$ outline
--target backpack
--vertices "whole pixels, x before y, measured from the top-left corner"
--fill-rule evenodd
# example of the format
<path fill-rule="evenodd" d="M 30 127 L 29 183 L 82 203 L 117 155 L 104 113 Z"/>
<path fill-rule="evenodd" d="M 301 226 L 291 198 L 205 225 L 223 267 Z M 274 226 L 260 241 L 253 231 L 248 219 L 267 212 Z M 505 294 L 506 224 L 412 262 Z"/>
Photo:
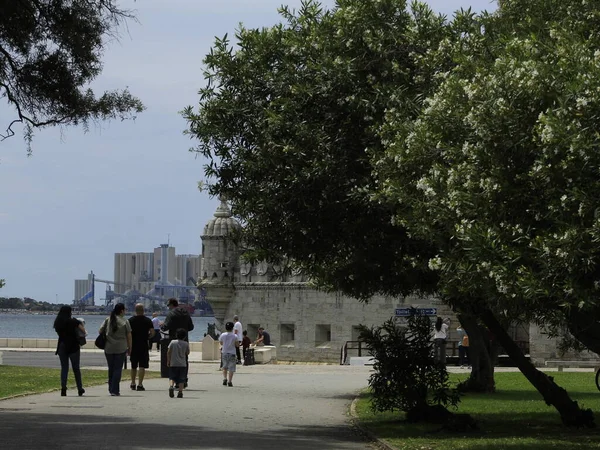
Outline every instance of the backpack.
<path fill-rule="evenodd" d="M 86 337 L 86 332 L 85 332 L 78 328 L 76 328 L 76 334 L 77 340 L 80 346 L 84 346 L 87 342 Z M 85 326 L 85 320 L 81 318 L 76 319 Z"/>
<path fill-rule="evenodd" d="M 468 347 L 469 345 L 469 339 L 467 335 L 465 335 L 464 337 L 463 335 L 462 342 L 462 346 L 464 347 Z"/>

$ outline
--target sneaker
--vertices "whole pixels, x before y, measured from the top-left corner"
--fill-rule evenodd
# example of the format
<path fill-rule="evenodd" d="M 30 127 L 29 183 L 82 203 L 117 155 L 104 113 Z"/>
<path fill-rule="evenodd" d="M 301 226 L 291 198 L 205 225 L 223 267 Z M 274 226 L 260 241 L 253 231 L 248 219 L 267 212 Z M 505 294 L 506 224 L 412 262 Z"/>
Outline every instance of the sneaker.
<path fill-rule="evenodd" d="M 145 390 L 144 386 L 140 384 L 140 385 L 137 386 L 137 391 L 145 391 Z"/>
<path fill-rule="evenodd" d="M 112 396 L 120 396 L 120 393 L 117 393 L 113 392 L 109 394 Z"/>
<path fill-rule="evenodd" d="M 183 392 L 178 392 L 177 397 L 178 398 L 183 398 Z"/>
<path fill-rule="evenodd" d="M 228 382 L 228 386 L 230 387 L 234 387 L 233 386 L 232 382 Z"/>
<path fill-rule="evenodd" d="M 242 363 L 242 361 L 241 360 L 237 360 L 236 363 L 236 364 L 241 365 Z"/>
<path fill-rule="evenodd" d="M 185 390 L 188 386 L 188 383 L 186 382 L 184 382 L 184 388 Z"/>
<path fill-rule="evenodd" d="M 169 389 L 169 396 L 170 398 L 174 398 L 174 389 L 175 388 L 171 387 Z"/>
<path fill-rule="evenodd" d="M 227 386 L 227 381 L 228 380 L 224 379 L 222 384 L 224 385 L 222 386 Z"/>
<path fill-rule="evenodd" d="M 136 390 L 136 386 L 135 384 L 131 384 L 130 387 L 130 389 L 135 391 Z"/>

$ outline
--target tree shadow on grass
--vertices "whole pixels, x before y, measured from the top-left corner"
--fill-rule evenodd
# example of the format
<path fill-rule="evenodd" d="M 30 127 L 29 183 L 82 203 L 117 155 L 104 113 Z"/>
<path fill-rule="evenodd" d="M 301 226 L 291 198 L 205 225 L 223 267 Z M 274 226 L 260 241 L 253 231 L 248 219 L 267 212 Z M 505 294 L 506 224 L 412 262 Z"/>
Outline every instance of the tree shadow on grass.
<path fill-rule="evenodd" d="M 232 428 L 223 430 L 210 429 L 202 426 L 202 414 L 186 422 L 197 421 L 197 424 L 183 422 L 178 425 L 164 425 L 158 420 L 154 423 L 138 423 L 130 417 L 88 414 L 80 410 L 83 414 L 68 413 L 62 414 L 49 414 L 31 413 L 25 409 L 0 412 L 0 433 L 3 449 L 46 449 L 50 450 L 111 449 L 218 449 L 229 450 L 247 448 L 299 450 L 308 448 L 331 449 L 365 448 L 367 440 L 348 426 L 330 427 L 300 426 L 284 428 L 275 426 L 267 432 L 260 430 L 256 432 L 238 431 Z M 135 406 L 132 405 L 131 415 L 135 415 Z"/>
<path fill-rule="evenodd" d="M 464 439 L 464 448 L 472 449 L 495 448 L 525 448 L 533 450 L 543 450 L 555 447 L 565 449 L 590 448 L 600 448 L 600 429 L 576 429 L 563 426 L 557 413 L 552 411 L 541 413 L 522 413 L 514 412 L 509 415 L 504 412 L 478 414 L 474 417 L 478 422 L 480 429 L 466 432 L 452 433 L 446 431 L 439 425 L 406 422 L 402 417 L 381 421 L 365 422 L 365 425 L 379 437 L 388 440 L 451 440 Z"/>

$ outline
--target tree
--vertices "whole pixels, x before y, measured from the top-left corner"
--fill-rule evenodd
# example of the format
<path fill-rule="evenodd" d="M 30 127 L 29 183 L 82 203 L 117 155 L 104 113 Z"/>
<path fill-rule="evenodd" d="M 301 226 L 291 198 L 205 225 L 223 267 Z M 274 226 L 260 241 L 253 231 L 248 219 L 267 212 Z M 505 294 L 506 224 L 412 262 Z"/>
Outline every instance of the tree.
<path fill-rule="evenodd" d="M 488 327 L 548 402 L 558 408 L 565 423 L 575 425 L 593 423 L 566 394 L 527 362 L 497 318 L 498 311 L 507 311 L 506 320 L 536 311 L 535 303 L 518 301 L 501 293 L 490 280 L 470 276 L 467 252 L 471 244 L 457 238 L 455 216 L 445 211 L 439 218 L 428 212 L 422 184 L 416 174 L 447 170 L 449 163 L 432 166 L 441 151 L 434 146 L 422 146 L 423 152 L 399 167 L 396 155 L 419 136 L 410 135 L 410 125 L 417 127 L 430 111 L 427 100 L 440 97 L 447 76 L 479 55 L 458 52 L 474 35 L 479 19 L 466 10 L 449 23 L 422 4 L 414 3 L 408 12 L 404 1 L 396 0 L 373 2 L 343 0 L 333 12 L 323 11 L 317 3 L 307 1 L 296 15 L 283 8 L 282 13 L 288 24 L 261 30 L 241 30 L 235 35 L 240 49 L 234 52 L 226 38 L 218 40 L 206 59 L 208 86 L 201 91 L 198 113 L 188 106 L 183 114 L 189 124 L 188 133 L 201 142 L 196 150 L 211 160 L 205 171 L 214 182 L 208 186 L 211 194 L 221 194 L 231 201 L 233 213 L 244 221 L 243 240 L 269 260 L 288 256 L 325 286 L 366 300 L 374 293 L 400 295 L 410 292 L 438 293 L 459 312 Z M 490 36 L 502 42 L 504 35 L 496 36 L 490 28 Z M 456 130 L 447 131 L 450 140 Z"/>
<path fill-rule="evenodd" d="M 132 13 L 119 8 L 116 0 L 0 0 L 0 92 L 14 111 L 14 117 L 8 121 L 6 131 L 0 134 L 2 140 L 15 135 L 13 128 L 18 122 L 24 124 L 25 136 L 29 152 L 34 129 L 60 125 L 82 125 L 86 128 L 90 121 L 118 118 L 123 119 L 132 118 L 144 109 L 143 104 L 126 89 L 122 91 L 108 91 L 97 97 L 89 85 L 102 71 L 101 57 L 108 41 L 115 38 L 122 22 L 133 17 Z"/>
<path fill-rule="evenodd" d="M 309 1 L 304 3 L 297 16 L 285 8 L 280 11 L 289 24 L 262 30 L 241 29 L 236 33 L 239 49 L 234 53 L 227 38 L 218 39 L 205 61 L 208 86 L 200 91 L 200 107 L 197 114 L 190 106 L 182 112 L 189 125 L 188 134 L 201 142 L 196 150 L 211 159 L 205 173 L 215 182 L 207 186 L 211 194 L 222 195 L 231 202 L 233 213 L 244 222 L 243 238 L 247 246 L 261 251 L 260 257 L 276 260 L 287 254 L 310 275 L 325 286 L 365 299 L 378 292 L 395 294 L 419 291 L 428 292 L 435 283 L 436 273 L 421 269 L 435 253 L 426 242 L 409 238 L 405 230 L 392 224 L 392 210 L 388 204 L 369 201 L 376 184 L 365 148 L 382 147 L 376 129 L 389 103 L 391 89 L 400 86 L 415 94 L 425 90 L 430 76 L 423 74 L 414 60 L 431 49 L 430 39 L 436 42 L 443 38 L 443 20 L 423 7 L 418 12 L 418 21 L 404 10 L 404 2 L 348 2 L 334 14 Z"/>
<path fill-rule="evenodd" d="M 199 112 L 187 107 L 183 114 L 190 126 L 188 133 L 201 142 L 196 150 L 212 160 L 205 173 L 215 182 L 207 185 L 210 193 L 224 196 L 231 201 L 233 212 L 244 221 L 243 239 L 249 247 L 261 250 L 253 257 L 276 260 L 287 254 L 322 286 L 365 299 L 376 293 L 399 295 L 416 292 L 432 293 L 437 290 L 437 272 L 428 269 L 428 261 L 437 254 L 437 244 L 410 235 L 393 221 L 395 201 L 375 197 L 380 183 L 373 176 L 372 155 L 383 155 L 386 144 L 379 135 L 387 110 L 398 111 L 413 119 L 419 112 L 417 99 L 430 93 L 436 84 L 435 74 L 452 63 L 441 44 L 459 33 L 424 5 L 416 4 L 410 12 L 403 1 L 365 2 L 343 1 L 335 13 L 324 11 L 316 2 L 306 2 L 296 16 L 284 8 L 281 12 L 288 23 L 261 31 L 241 29 L 236 36 L 240 48 L 234 52 L 227 38 L 217 40 L 206 60 L 208 86 L 201 91 Z M 482 372 L 482 377 L 493 377 L 493 371 Z"/>
<path fill-rule="evenodd" d="M 592 351 L 600 352 L 598 281 L 600 276 L 597 209 L 593 200 L 598 191 L 598 137 L 593 125 L 598 115 L 598 98 L 593 94 L 598 88 L 600 41 L 593 31 L 597 28 L 598 5 L 583 3 L 514 1 L 502 2 L 497 14 L 472 17 L 460 40 L 447 48 L 457 66 L 446 72 L 435 94 L 423 100 L 423 111 L 416 120 L 392 112 L 388 115 L 384 139 L 391 141 L 385 160 L 378 162 L 385 197 L 398 199 L 398 222 L 407 226 L 416 236 L 436 236 L 440 251 L 435 261 L 443 294 L 459 300 L 462 309 L 476 314 L 493 331 L 507 352 L 512 345 L 488 310 L 503 309 L 514 315 L 552 327 L 567 325 L 573 334 Z M 563 391 L 515 352 L 523 373 L 539 388 L 547 402 L 558 406 L 566 424 L 573 416 L 577 425 L 593 423 L 587 411 L 580 411 Z"/>

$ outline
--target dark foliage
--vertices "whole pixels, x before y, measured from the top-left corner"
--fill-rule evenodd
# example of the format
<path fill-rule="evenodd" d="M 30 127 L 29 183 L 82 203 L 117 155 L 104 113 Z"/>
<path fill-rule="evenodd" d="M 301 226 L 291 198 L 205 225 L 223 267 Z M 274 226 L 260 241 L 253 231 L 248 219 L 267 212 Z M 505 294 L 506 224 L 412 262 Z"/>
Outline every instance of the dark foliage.
<path fill-rule="evenodd" d="M 131 118 L 144 109 L 143 104 L 126 90 L 105 92 L 98 98 L 88 85 L 102 72 L 101 58 L 107 42 L 117 36 L 119 26 L 124 20 L 134 18 L 130 12 L 118 8 L 116 0 L 0 0 L 0 94 L 15 111 L 14 117 L 7 120 L 6 131 L 0 134 L 2 140 L 15 134 L 13 126 L 21 122 L 25 127 L 25 138 L 29 148 L 34 128 L 61 125 L 88 125 L 89 121 L 116 118 L 124 119 Z"/>
<path fill-rule="evenodd" d="M 408 327 L 398 327 L 392 318 L 379 327 L 361 327 L 361 339 L 364 340 L 374 358 L 374 373 L 368 378 L 373 395 L 372 408 L 377 411 L 405 411 L 409 420 L 445 421 L 451 414 L 445 407 L 450 406 L 456 407 L 459 402 L 459 394 L 457 390 L 450 387 L 448 373 L 445 367 L 436 363 L 433 357 L 433 343 L 431 339 L 431 323 L 428 317 L 414 315 L 408 318 Z"/>

